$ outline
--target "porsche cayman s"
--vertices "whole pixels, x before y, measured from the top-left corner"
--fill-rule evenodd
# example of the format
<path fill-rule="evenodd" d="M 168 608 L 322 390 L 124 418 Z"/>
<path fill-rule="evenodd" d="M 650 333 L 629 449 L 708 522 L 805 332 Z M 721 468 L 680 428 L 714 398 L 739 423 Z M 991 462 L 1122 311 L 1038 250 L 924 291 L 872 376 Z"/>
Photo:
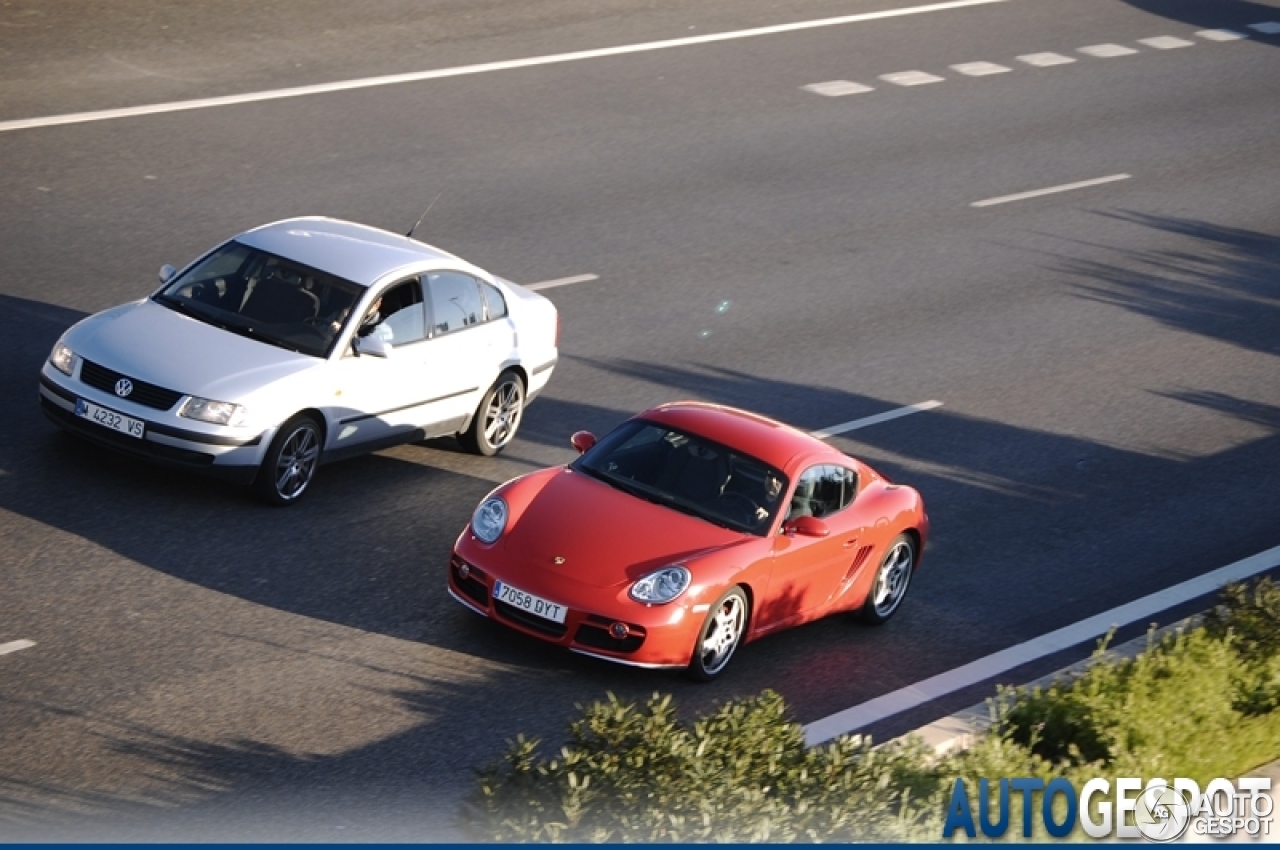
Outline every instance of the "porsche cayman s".
<path fill-rule="evenodd" d="M 458 602 L 517 631 L 584 654 L 643 668 L 685 668 L 693 678 L 706 681 L 721 675 L 742 643 L 837 612 L 852 612 L 869 624 L 885 623 L 900 607 L 920 563 L 929 523 L 918 491 L 885 479 L 866 464 L 801 431 L 753 413 L 705 403 L 679 402 L 641 412 L 601 439 L 580 431 L 570 440 L 581 456 L 566 466 L 541 470 L 504 483 L 485 498 L 456 542 L 448 570 L 448 590 Z"/>

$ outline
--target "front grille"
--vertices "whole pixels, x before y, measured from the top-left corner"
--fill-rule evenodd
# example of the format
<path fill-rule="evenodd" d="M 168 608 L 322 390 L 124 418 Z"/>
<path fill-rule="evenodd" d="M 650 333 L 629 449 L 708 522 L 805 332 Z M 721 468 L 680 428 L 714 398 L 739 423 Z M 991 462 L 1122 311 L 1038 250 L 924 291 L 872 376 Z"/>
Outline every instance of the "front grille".
<path fill-rule="evenodd" d="M 529 613 L 508 604 L 495 599 L 494 604 L 495 611 L 506 619 L 520 624 L 532 630 L 557 639 L 563 637 L 567 631 L 567 626 Z"/>
<path fill-rule="evenodd" d="M 487 608 L 489 591 L 487 585 L 481 580 L 484 574 L 468 563 L 468 575 L 465 579 L 461 577 L 460 568 L 463 562 L 458 556 L 454 555 L 450 560 L 453 581 L 456 587 L 479 606 L 483 609 Z"/>
<path fill-rule="evenodd" d="M 580 626 L 573 641 L 578 645 L 622 653 L 630 653 L 639 649 L 647 636 L 643 627 L 629 624 L 630 632 L 626 638 L 619 640 L 613 637 L 608 630 L 613 621 L 592 614 Z"/>
<path fill-rule="evenodd" d="M 133 386 L 132 392 L 125 399 L 158 410 L 170 410 L 184 394 L 132 378 L 87 360 L 82 360 L 80 378 L 83 383 L 116 396 L 116 383 L 123 378 L 129 380 Z"/>

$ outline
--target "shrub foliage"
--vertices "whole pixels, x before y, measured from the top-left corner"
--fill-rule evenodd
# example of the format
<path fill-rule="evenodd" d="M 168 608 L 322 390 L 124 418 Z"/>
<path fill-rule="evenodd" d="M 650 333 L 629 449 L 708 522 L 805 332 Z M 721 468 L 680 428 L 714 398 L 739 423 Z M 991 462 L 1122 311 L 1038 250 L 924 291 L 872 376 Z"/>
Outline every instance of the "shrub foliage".
<path fill-rule="evenodd" d="M 818 747 L 805 748 L 802 729 L 775 692 L 737 700 L 692 723 L 681 722 L 671 697 L 655 694 L 642 708 L 611 696 L 586 708 L 570 726 L 568 743 L 551 757 L 541 757 L 537 741 L 520 738 L 512 742 L 502 762 L 483 770 L 461 814 L 461 825 L 477 840 L 563 842 L 789 842 L 938 840 L 952 785 L 960 777 L 976 800 L 978 777 L 1065 776 L 1078 786 L 1094 776 L 1187 776 L 1204 784 L 1215 776 L 1233 776 L 1280 756 L 1280 588 L 1265 579 L 1250 586 L 1229 586 L 1203 626 L 1165 637 L 1132 660 L 1109 659 L 1100 645 L 1093 667 L 1076 680 L 1042 689 L 1003 689 L 992 703 L 993 732 L 966 751 L 938 759 L 917 740 L 873 748 L 861 737 L 847 736 Z M 1017 800 L 1010 822 L 1022 823 Z"/>

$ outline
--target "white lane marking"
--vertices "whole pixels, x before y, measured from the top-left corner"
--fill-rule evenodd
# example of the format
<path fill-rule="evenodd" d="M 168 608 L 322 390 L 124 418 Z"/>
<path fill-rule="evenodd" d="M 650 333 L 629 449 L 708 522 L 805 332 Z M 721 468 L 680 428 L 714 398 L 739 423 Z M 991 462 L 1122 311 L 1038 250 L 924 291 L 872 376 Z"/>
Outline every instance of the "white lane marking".
<path fill-rule="evenodd" d="M 599 275 L 591 274 L 580 275 L 544 281 L 525 285 L 526 289 L 537 291 L 597 280 Z"/>
<path fill-rule="evenodd" d="M 1118 174 L 1067 184 L 982 200 L 972 203 L 971 207 L 984 207 L 1016 201 L 1098 185 L 1122 180 L 1130 179 L 1131 175 L 1127 174 Z"/>
<path fill-rule="evenodd" d="M 1247 39 L 1249 35 L 1228 29 L 1209 29 L 1196 32 L 1195 34 L 1207 40 L 1221 42 Z"/>
<path fill-rule="evenodd" d="M 901 86 L 913 86 L 941 82 L 944 78 L 921 71 L 912 70 L 881 75 L 879 79 Z"/>
<path fill-rule="evenodd" d="M 1078 48 L 1078 52 L 1098 58 L 1109 58 L 1134 54 L 1139 51 L 1122 45 L 1111 43 L 1106 43 Z"/>
<path fill-rule="evenodd" d="M 942 401 L 930 400 L 847 422 L 824 429 L 810 432 L 812 436 L 823 439 L 850 431 L 866 427 L 942 406 Z"/>
<path fill-rule="evenodd" d="M 374 87 L 584 60 L 778 34 L 1008 2 L 1012 0 L 950 0 L 916 6 L 673 39 L 470 65 L 226 96 L 0 122 L 0 132 L 23 129 L 96 121 L 247 103 Z"/>
<path fill-rule="evenodd" d="M 1161 36 L 1157 37 L 1138 39 L 1139 43 L 1161 50 L 1173 49 L 1193 46 L 1194 42 L 1179 38 L 1170 36 Z"/>
<path fill-rule="evenodd" d="M 828 97 L 835 97 L 874 91 L 873 87 L 858 83 L 844 80 L 836 80 L 820 83 L 812 84 L 800 87 L 804 90 Z"/>
<path fill-rule="evenodd" d="M 0 655 L 3 655 L 19 651 L 36 645 L 34 641 L 23 639 L 0 644 Z"/>
<path fill-rule="evenodd" d="M 1075 58 L 1051 52 L 1032 53 L 1016 57 L 1021 61 L 1034 66 L 1045 67 L 1073 63 L 1077 61 Z"/>
<path fill-rule="evenodd" d="M 949 66 L 951 69 L 963 74 L 970 76 L 982 76 L 1007 72 L 1012 69 L 995 63 L 983 61 L 964 63 Z"/>
<path fill-rule="evenodd" d="M 1249 25 L 1250 28 L 1265 34 L 1280 34 L 1280 22 L 1263 22 Z"/>
<path fill-rule="evenodd" d="M 988 680 L 1017 667 L 1106 634 L 1112 628 L 1147 619 L 1180 604 L 1211 593 L 1228 584 L 1250 578 L 1280 565 L 1280 545 L 1252 556 L 1062 628 L 816 721 L 804 727 L 806 743 L 812 746 L 853 731 L 969 686 Z"/>

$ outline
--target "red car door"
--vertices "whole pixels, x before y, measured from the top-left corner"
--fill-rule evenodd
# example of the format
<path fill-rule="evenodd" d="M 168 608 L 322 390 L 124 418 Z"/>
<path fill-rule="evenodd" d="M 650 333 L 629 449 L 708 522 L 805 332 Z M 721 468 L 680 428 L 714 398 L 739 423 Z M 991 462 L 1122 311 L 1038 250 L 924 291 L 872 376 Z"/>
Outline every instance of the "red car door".
<path fill-rule="evenodd" d="M 800 476 L 793 491 L 787 521 L 810 515 L 822 521 L 828 532 L 826 536 L 815 537 L 785 530 L 775 538 L 772 567 L 768 587 L 753 616 L 759 631 L 767 631 L 821 616 L 835 596 L 844 590 L 866 556 L 856 510 L 850 507 L 856 487 L 856 474 L 842 465 L 824 464 L 811 467 Z"/>

